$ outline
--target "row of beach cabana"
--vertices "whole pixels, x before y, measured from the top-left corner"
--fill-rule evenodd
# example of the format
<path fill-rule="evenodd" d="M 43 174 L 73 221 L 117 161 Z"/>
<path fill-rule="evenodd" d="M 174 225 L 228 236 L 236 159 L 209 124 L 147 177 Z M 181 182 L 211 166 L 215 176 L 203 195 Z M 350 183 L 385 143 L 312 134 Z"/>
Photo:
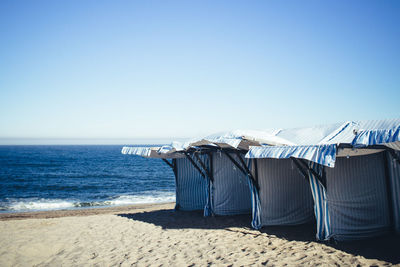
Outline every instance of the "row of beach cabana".
<path fill-rule="evenodd" d="M 154 147 L 123 147 L 122 153 L 162 159 L 173 169 L 176 183 L 176 209 L 187 211 L 194 210 L 204 210 L 204 216 L 219 215 L 252 214 L 251 226 L 256 229 L 272 225 L 297 225 L 316 220 L 316 239 L 321 240 L 354 240 L 377 236 L 392 232 L 400 233 L 400 119 L 374 121 L 352 121 L 315 127 L 258 131 L 237 131 L 209 136 L 184 143 L 174 142 L 170 146 Z"/>

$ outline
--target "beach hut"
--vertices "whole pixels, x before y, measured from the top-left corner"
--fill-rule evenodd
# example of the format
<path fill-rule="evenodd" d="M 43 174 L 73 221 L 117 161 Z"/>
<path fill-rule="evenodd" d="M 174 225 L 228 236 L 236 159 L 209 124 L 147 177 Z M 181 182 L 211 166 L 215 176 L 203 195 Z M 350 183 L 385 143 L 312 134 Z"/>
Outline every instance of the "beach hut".
<path fill-rule="evenodd" d="M 152 155 L 152 151 L 158 150 L 154 148 L 133 148 L 125 147 L 122 152 L 125 154 L 133 154 L 146 157 L 161 158 L 171 167 L 175 175 L 176 191 L 176 209 L 185 211 L 196 210 L 204 210 L 205 216 L 214 215 L 230 215 L 251 213 L 251 196 L 247 181 L 247 176 L 243 173 L 232 163 L 230 159 L 234 159 L 238 160 L 238 156 L 243 160 L 244 154 L 240 155 L 233 153 L 218 151 L 215 149 L 198 148 L 185 151 L 169 153 L 157 153 Z M 142 152 L 147 150 L 149 152 Z"/>
<path fill-rule="evenodd" d="M 195 140 L 182 144 L 176 142 L 169 146 L 165 146 L 157 148 L 151 148 L 125 147 L 121 150 L 123 154 L 132 154 L 146 157 L 163 159 L 174 170 L 176 185 L 176 209 L 185 210 L 191 210 L 204 209 L 204 216 L 215 215 L 230 215 L 251 213 L 252 206 L 251 193 L 249 187 L 249 171 L 245 162 L 244 155 L 250 145 L 260 145 L 260 143 L 275 144 L 287 144 L 287 142 L 280 138 L 276 138 L 275 135 L 278 131 L 272 130 L 260 132 L 258 131 L 237 131 L 209 136 Z"/>
<path fill-rule="evenodd" d="M 156 158 L 161 159 L 170 166 L 174 174 L 176 187 L 176 202 L 175 209 L 185 211 L 204 210 L 207 202 L 207 194 L 209 185 L 208 178 L 194 158 L 188 154 L 177 152 L 182 150 L 181 144 L 174 142 L 171 146 L 155 147 L 123 147 L 122 154 L 128 154 L 140 156 L 147 158 Z M 208 159 L 207 155 L 198 155 L 198 159 L 208 166 Z"/>
<path fill-rule="evenodd" d="M 400 137 L 400 120 L 385 120 L 381 121 L 371 121 L 349 122 L 321 127 L 287 130 L 282 131 L 279 135 L 297 143 L 297 145 L 281 146 L 250 147 L 246 157 L 255 160 L 263 159 L 292 160 L 308 180 L 314 202 L 314 212 L 317 224 L 316 235 L 318 240 L 352 240 L 366 238 L 384 234 L 393 230 L 400 233 L 400 167 L 399 163 Z M 259 222 L 260 215 L 256 213 L 253 217 L 253 221 Z"/>
<path fill-rule="evenodd" d="M 197 150 L 206 149 L 210 164 L 208 171 L 210 175 L 209 204 L 205 210 L 205 214 L 228 215 L 252 213 L 253 202 L 251 190 L 250 189 L 252 184 L 256 184 L 254 177 L 249 169 L 249 161 L 244 159 L 244 155 L 248 150 L 249 146 L 258 146 L 262 144 L 274 145 L 293 144 L 275 135 L 281 130 L 269 129 L 264 131 L 246 130 L 238 130 L 230 132 L 211 135 L 200 139 L 191 141 L 189 146 Z"/>
<path fill-rule="evenodd" d="M 293 162 L 289 159 L 281 160 L 260 158 L 252 160 L 251 169 L 256 181 L 254 188 L 257 198 L 254 202 L 252 226 L 257 229 L 263 226 L 280 225 L 294 225 L 306 223 L 314 219 L 313 210 L 313 203 L 311 191 L 308 182 L 305 178 L 299 171 Z"/>
<path fill-rule="evenodd" d="M 243 161 L 244 157 L 244 154 L 218 151 L 212 149 L 206 152 L 208 164 L 199 164 L 205 167 L 204 171 L 209 179 L 209 186 L 207 194 L 208 198 L 207 204 L 205 207 L 205 215 L 226 215 L 247 214 L 251 214 L 251 195 L 248 184 L 246 174 L 236 167 L 234 163 Z"/>
<path fill-rule="evenodd" d="M 281 159 L 267 158 L 259 155 L 247 154 L 251 156 L 251 171 L 256 181 L 250 185 L 253 193 L 252 228 L 259 229 L 264 226 L 279 225 L 294 225 L 306 223 L 314 219 L 313 197 L 308 180 L 308 174 L 303 170 L 298 168 L 297 162 L 290 159 Z M 318 142 L 335 133 L 342 124 L 336 124 L 314 127 L 290 129 L 282 129 L 275 135 L 288 144 L 294 145 Z"/>
<path fill-rule="evenodd" d="M 178 158 L 172 160 L 172 166 L 174 173 L 175 177 L 176 191 L 176 204 L 175 209 L 178 210 L 188 211 L 197 210 L 203 210 L 206 205 L 207 199 L 208 182 L 207 179 L 200 170 L 196 168 L 190 160 L 186 158 Z M 208 157 L 201 156 L 205 162 Z"/>

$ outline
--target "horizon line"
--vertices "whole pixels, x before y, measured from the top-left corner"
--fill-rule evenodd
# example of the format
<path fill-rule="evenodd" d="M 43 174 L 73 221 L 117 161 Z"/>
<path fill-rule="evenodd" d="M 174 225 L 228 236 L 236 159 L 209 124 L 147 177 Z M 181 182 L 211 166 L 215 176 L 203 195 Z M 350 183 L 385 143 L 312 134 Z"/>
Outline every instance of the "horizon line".
<path fill-rule="evenodd" d="M 187 138 L 143 138 L 80 138 L 8 138 L 0 137 L 0 145 L 149 145 L 168 144 L 175 140 L 180 141 L 187 140 Z"/>

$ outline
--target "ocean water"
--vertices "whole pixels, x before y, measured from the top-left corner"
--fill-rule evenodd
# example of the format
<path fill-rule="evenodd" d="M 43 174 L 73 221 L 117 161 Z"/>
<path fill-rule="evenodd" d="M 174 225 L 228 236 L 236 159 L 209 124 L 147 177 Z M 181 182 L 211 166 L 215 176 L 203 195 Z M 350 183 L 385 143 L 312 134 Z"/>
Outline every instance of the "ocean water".
<path fill-rule="evenodd" d="M 67 145 L 65 146 L 0 146 L 0 212 L 16 212 L 63 209 L 77 209 L 81 208 L 114 206 L 131 204 L 171 202 L 175 200 L 175 185 L 173 173 L 169 166 L 159 159 L 148 159 L 131 155 L 121 155 L 121 145 L 102 145 L 78 146 Z"/>

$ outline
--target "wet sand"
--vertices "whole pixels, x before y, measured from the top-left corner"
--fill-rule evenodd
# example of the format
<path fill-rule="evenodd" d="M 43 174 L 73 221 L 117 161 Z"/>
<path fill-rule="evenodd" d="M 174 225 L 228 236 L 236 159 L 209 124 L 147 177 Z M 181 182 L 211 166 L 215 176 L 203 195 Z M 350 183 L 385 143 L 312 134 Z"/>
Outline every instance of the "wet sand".
<path fill-rule="evenodd" d="M 394 235 L 368 240 L 335 244 L 315 242 L 315 225 L 309 224 L 300 226 L 270 227 L 257 231 L 250 228 L 250 215 L 216 217 L 204 218 L 201 212 L 175 212 L 173 203 L 163 204 L 141 205 L 96 209 L 74 210 L 7 214 L 0 214 L 0 266 L 147 266 L 263 266 L 305 265 L 310 266 L 388 266 L 400 263 L 400 238 Z"/>

